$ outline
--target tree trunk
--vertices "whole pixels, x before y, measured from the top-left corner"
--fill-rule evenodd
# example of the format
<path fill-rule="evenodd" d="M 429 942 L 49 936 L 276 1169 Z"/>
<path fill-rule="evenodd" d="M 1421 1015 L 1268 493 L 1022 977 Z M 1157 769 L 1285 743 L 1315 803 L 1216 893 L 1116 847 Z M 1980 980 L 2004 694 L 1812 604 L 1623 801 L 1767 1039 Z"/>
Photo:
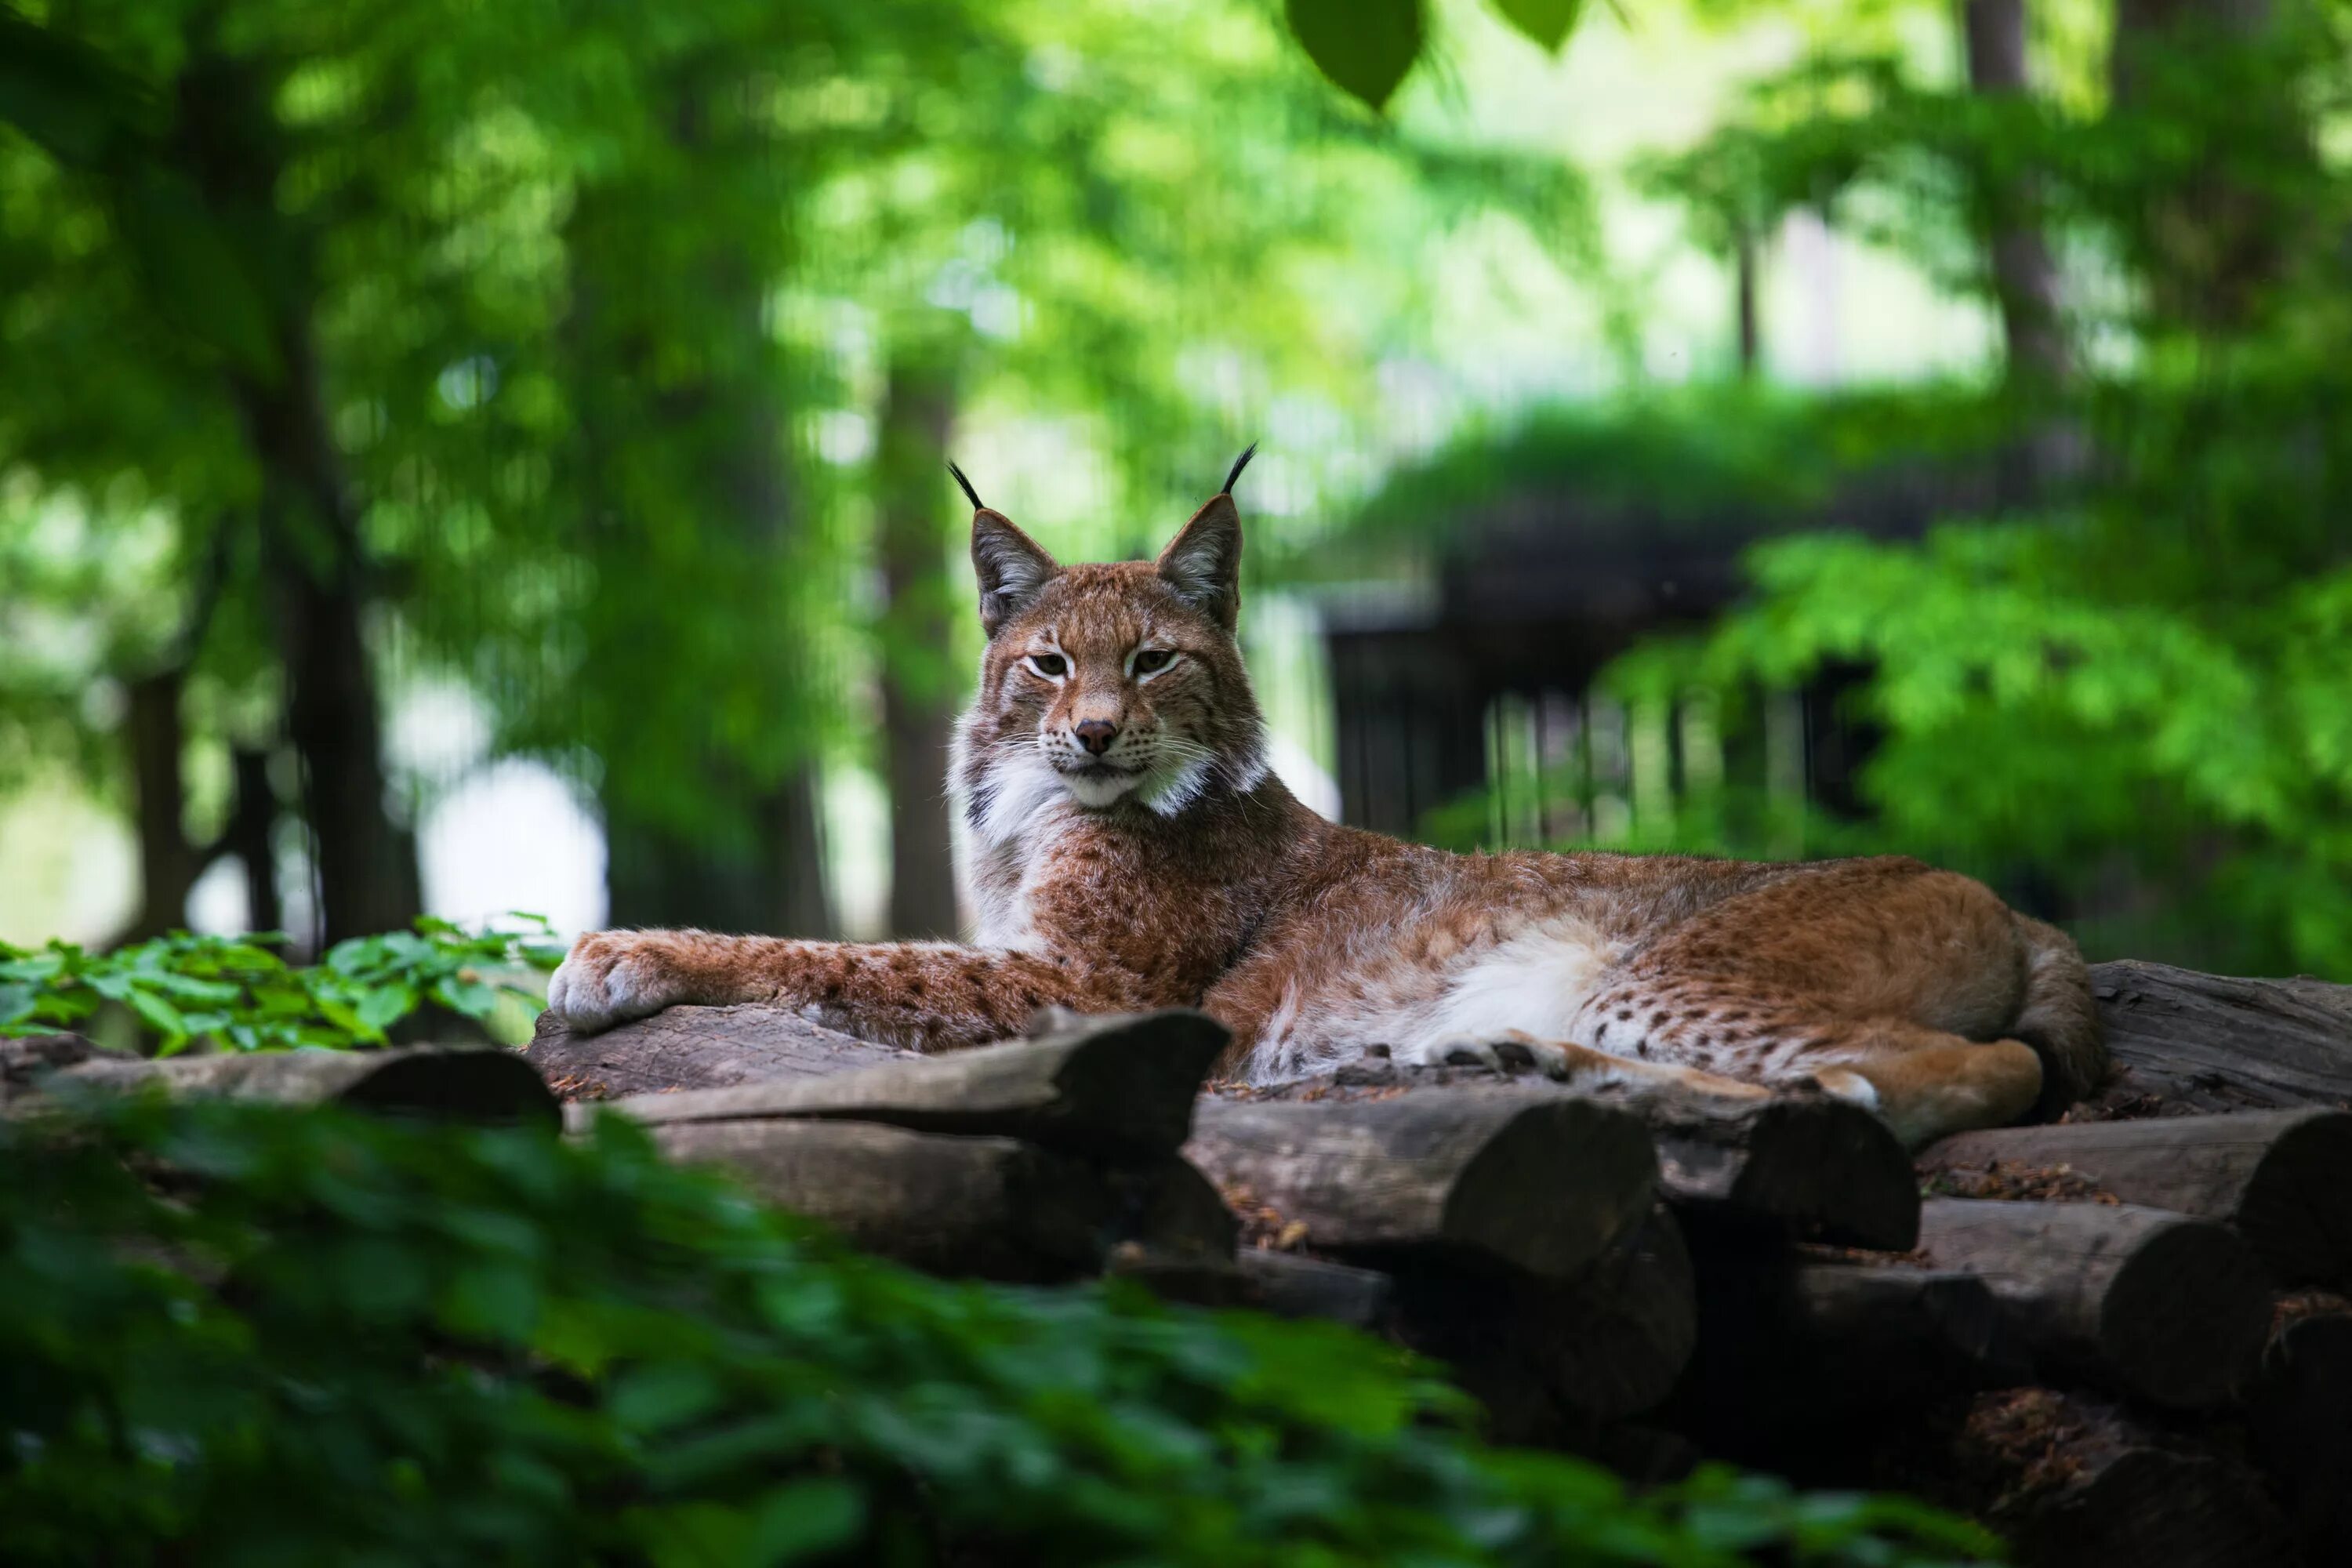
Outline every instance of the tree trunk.
<path fill-rule="evenodd" d="M 908 350 L 893 356 L 889 368 L 878 454 L 880 565 L 886 602 L 882 624 L 884 771 L 891 811 L 890 932 L 898 938 L 954 937 L 959 928 L 944 781 L 960 672 L 955 668 L 940 504 L 955 391 L 950 372 L 933 359 Z"/>
<path fill-rule="evenodd" d="M 1985 212 L 1989 268 L 2001 322 L 2011 376 L 2050 384 L 2063 378 L 2069 359 L 2060 321 L 2056 269 L 2045 239 L 2032 216 L 2032 190 L 2021 182 L 2007 182 L 1980 192 Z M 1990 98 L 2023 97 L 2028 91 L 2025 0 L 1962 0 L 1962 26 L 1970 88 L 1977 96 Z"/>
<path fill-rule="evenodd" d="M 198 849 L 188 841 L 183 820 L 185 793 L 183 762 L 185 739 L 180 707 L 184 686 L 185 667 L 176 664 L 130 683 L 125 725 L 132 776 L 142 901 L 138 915 L 117 941 L 127 943 L 153 938 L 184 924 L 187 897 L 203 868 Z"/>
<path fill-rule="evenodd" d="M 390 813 L 375 672 L 362 633 L 371 605 L 347 482 L 331 435 L 311 336 L 316 293 L 310 237 L 284 219 L 277 202 L 284 154 L 275 132 L 275 74 L 249 61 L 206 55 L 196 59 L 180 77 L 175 151 L 224 228 L 248 237 L 248 254 L 267 259 L 270 275 L 255 280 L 268 310 L 273 364 L 236 367 L 229 380 L 250 451 L 260 472 L 263 556 L 286 690 L 285 731 L 301 761 L 301 802 L 311 833 L 319 896 L 319 942 L 410 926 L 422 909 L 414 837 Z"/>

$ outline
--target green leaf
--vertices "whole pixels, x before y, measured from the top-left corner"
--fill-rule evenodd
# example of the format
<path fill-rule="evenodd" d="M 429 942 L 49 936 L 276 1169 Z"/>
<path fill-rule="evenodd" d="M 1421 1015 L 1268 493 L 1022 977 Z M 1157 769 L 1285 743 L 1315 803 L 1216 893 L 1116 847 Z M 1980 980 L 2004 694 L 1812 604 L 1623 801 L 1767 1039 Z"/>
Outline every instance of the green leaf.
<path fill-rule="evenodd" d="M 369 988 L 361 997 L 355 1009 L 357 1017 L 370 1028 L 380 1032 L 412 1011 L 416 1002 L 416 992 L 405 984 L 389 984 Z"/>
<path fill-rule="evenodd" d="M 1549 51 L 1557 53 L 1573 30 L 1580 15 L 1583 0 L 1493 0 L 1496 8 L 1516 29 Z"/>
<path fill-rule="evenodd" d="M 1381 110 L 1410 70 L 1423 47 L 1424 30 L 1421 0 L 1286 0 L 1286 14 L 1292 34 L 1328 80 L 1376 110 Z"/>

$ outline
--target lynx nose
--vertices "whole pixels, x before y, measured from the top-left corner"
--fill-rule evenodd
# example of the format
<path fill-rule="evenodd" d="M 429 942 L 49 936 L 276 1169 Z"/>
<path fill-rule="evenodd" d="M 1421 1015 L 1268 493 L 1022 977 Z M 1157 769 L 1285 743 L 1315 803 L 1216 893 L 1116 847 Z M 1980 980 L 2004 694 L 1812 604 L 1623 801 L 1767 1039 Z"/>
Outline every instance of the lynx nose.
<path fill-rule="evenodd" d="M 1087 720 L 1074 725 L 1074 733 L 1090 754 L 1100 755 L 1108 751 L 1120 731 L 1116 723 L 1103 720 Z"/>

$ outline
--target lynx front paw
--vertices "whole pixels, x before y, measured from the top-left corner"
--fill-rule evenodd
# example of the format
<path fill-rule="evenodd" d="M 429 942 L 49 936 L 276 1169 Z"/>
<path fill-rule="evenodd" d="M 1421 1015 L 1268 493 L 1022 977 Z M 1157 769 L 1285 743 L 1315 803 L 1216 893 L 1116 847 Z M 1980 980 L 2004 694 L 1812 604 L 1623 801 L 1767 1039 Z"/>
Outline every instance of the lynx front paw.
<path fill-rule="evenodd" d="M 674 952 L 675 939 L 667 932 L 610 931 L 587 934 L 579 939 L 550 981 L 548 1007 L 569 1029 L 592 1034 L 632 1019 L 646 1016 L 688 998 L 688 990 Z"/>

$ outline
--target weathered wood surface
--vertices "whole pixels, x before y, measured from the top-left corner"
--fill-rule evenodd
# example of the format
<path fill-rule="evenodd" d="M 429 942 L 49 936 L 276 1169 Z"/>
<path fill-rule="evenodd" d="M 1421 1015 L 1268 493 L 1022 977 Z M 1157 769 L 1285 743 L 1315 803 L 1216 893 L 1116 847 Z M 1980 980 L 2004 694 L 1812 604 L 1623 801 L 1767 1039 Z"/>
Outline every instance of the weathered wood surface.
<path fill-rule="evenodd" d="M 1500 1053 L 1521 1070 L 1467 1064 L 1407 1068 L 1379 1055 L 1304 1080 L 1246 1090 L 1252 1101 L 1342 1103 L 1398 1095 L 1505 1087 L 1530 1094 L 1580 1098 L 1622 1109 L 1641 1119 L 1654 1136 L 1660 1165 L 1660 1190 L 1679 1211 L 1732 1212 L 1769 1225 L 1799 1239 L 1898 1251 L 1915 1245 L 1919 1199 L 1916 1173 L 1900 1144 L 1880 1119 L 1848 1102 L 1814 1091 L 1794 1091 L 1762 1101 L 1665 1090 L 1580 1090 L 1552 1082 L 1535 1071 L 1532 1058 Z"/>
<path fill-rule="evenodd" d="M 1661 1205 L 1570 1279 L 1560 1281 L 1507 1275 L 1489 1278 L 1408 1262 L 1398 1272 L 1395 1313 L 1396 1335 L 1409 1346 L 1448 1364 L 1463 1385 L 1493 1409 L 1514 1411 L 1520 1435 L 1581 1428 L 1652 1410 L 1671 1393 L 1692 1352 L 1698 1330 L 1691 1259 L 1673 1214 Z"/>
<path fill-rule="evenodd" d="M 2318 1109 L 2025 1127 L 1961 1133 L 1921 1152 L 1918 1168 L 1930 1174 L 2030 1179 L 2037 1173 L 2068 1173 L 2124 1201 L 2227 1223 L 2247 1240 L 2283 1285 L 2352 1286 L 2352 1113 Z"/>
<path fill-rule="evenodd" d="M 2259 1360 L 2269 1320 L 2269 1291 L 2262 1267 L 2245 1244 L 2221 1226 L 2156 1209 L 2095 1203 L 2011 1203 L 1990 1200 L 1937 1199 L 1923 1205 L 1921 1245 L 1936 1267 L 1966 1270 L 1984 1279 L 2045 1375 L 2084 1378 L 2178 1409 L 2212 1408 L 2246 1386 Z"/>
<path fill-rule="evenodd" d="M 1370 1331 L 1384 1331 L 1391 1325 L 1396 1291 L 1393 1278 L 1382 1272 L 1301 1255 L 1252 1247 L 1240 1250 L 1236 1261 L 1247 1283 L 1246 1303 L 1282 1317 L 1324 1319 Z"/>
<path fill-rule="evenodd" d="M 2257 1456 L 2277 1485 L 2290 1523 L 2310 1564 L 2352 1563 L 2352 1303 L 2338 1303 L 2332 1312 L 2290 1320 L 2275 1331 L 2247 1402 L 2246 1418 Z"/>
<path fill-rule="evenodd" d="M 563 1100 L 606 1100 L 671 1090 L 701 1089 L 766 1081 L 822 1077 L 856 1068 L 920 1058 L 918 1053 L 874 1043 L 810 1023 L 791 1009 L 758 1004 L 719 1007 L 679 1006 L 593 1035 L 574 1034 L 544 1012 L 523 1055 Z"/>
<path fill-rule="evenodd" d="M 2092 966 L 2093 987 L 2118 1073 L 2093 1102 L 2074 1113 L 2073 1120 L 2320 1107 L 2352 1108 L 2352 987 L 2306 979 L 2268 980 L 2220 976 L 2140 961 L 2121 961 Z"/>
<path fill-rule="evenodd" d="M 1186 1154 L 1228 1194 L 1245 1193 L 1303 1226 L 1307 1245 L 1354 1260 L 1417 1253 L 1512 1268 L 1538 1277 L 1562 1279 L 1586 1266 L 1643 1218 L 1649 1207 L 1658 1169 L 1647 1131 L 1631 1113 L 1587 1100 L 1492 1089 L 1342 1102 L 1202 1100 Z"/>
<path fill-rule="evenodd" d="M 1881 1119 L 1849 1102 L 1819 1093 L 1786 1093 L 1763 1101 L 1722 1101 L 1702 1097 L 1650 1093 L 1627 1102 L 1647 1123 L 1656 1142 L 1662 1169 L 1661 1190 L 1678 1208 L 1720 1210 L 1772 1222 L 1798 1239 L 1892 1251 L 1906 1251 L 1916 1243 L 1920 1199 L 1915 1172 L 1901 1144 Z"/>
<path fill-rule="evenodd" d="M 2021 1568 L 2292 1568 L 2301 1562 L 2261 1479 L 2251 1468 L 2221 1448 L 2147 1426 L 2116 1405 L 2038 1387 L 1979 1396 L 1948 1452 L 1916 1480 L 1932 1500 L 1966 1508 L 2011 1540 Z"/>
<path fill-rule="evenodd" d="M 473 1121 L 559 1124 L 561 1108 L 536 1071 L 509 1050 L 422 1047 L 367 1051 L 311 1049 L 259 1053 L 231 1052 L 155 1060 L 100 1054 L 58 1070 L 44 1080 L 52 1091 L 62 1086 L 127 1092 L 157 1085 L 173 1096 L 233 1099 L 293 1104 L 337 1103 L 371 1110 Z"/>
<path fill-rule="evenodd" d="M 0 1106 L 40 1093 L 39 1083 L 51 1072 L 97 1058 L 132 1060 L 129 1053 L 106 1050 L 79 1033 L 57 1032 L 22 1037 L 0 1037 Z"/>
<path fill-rule="evenodd" d="M 1111 1171 L 1092 1161 L 1010 1138 L 955 1136 L 855 1121 L 777 1119 L 674 1123 L 651 1129 L 656 1142 L 674 1159 L 724 1167 L 768 1201 L 835 1227 L 858 1247 L 937 1274 L 1048 1283 L 1098 1273 L 1115 1247 L 1131 1240 L 1171 1252 L 1230 1258 L 1233 1221 L 1198 1174 L 1171 1158 L 1154 1168 Z"/>
<path fill-rule="evenodd" d="M 933 1131 L 1001 1134 L 1074 1152 L 1114 1157 L 1169 1155 L 1184 1143 L 1205 1074 L 1230 1037 L 1223 1027 L 1198 1012 L 1173 1010 L 1151 1014 L 1067 1021 L 1062 1031 L 1044 1037 L 859 1067 L 828 1076 L 804 1076 L 711 1089 L 636 1096 L 610 1103 L 608 1109 L 657 1125 L 768 1118 L 856 1120 Z"/>

